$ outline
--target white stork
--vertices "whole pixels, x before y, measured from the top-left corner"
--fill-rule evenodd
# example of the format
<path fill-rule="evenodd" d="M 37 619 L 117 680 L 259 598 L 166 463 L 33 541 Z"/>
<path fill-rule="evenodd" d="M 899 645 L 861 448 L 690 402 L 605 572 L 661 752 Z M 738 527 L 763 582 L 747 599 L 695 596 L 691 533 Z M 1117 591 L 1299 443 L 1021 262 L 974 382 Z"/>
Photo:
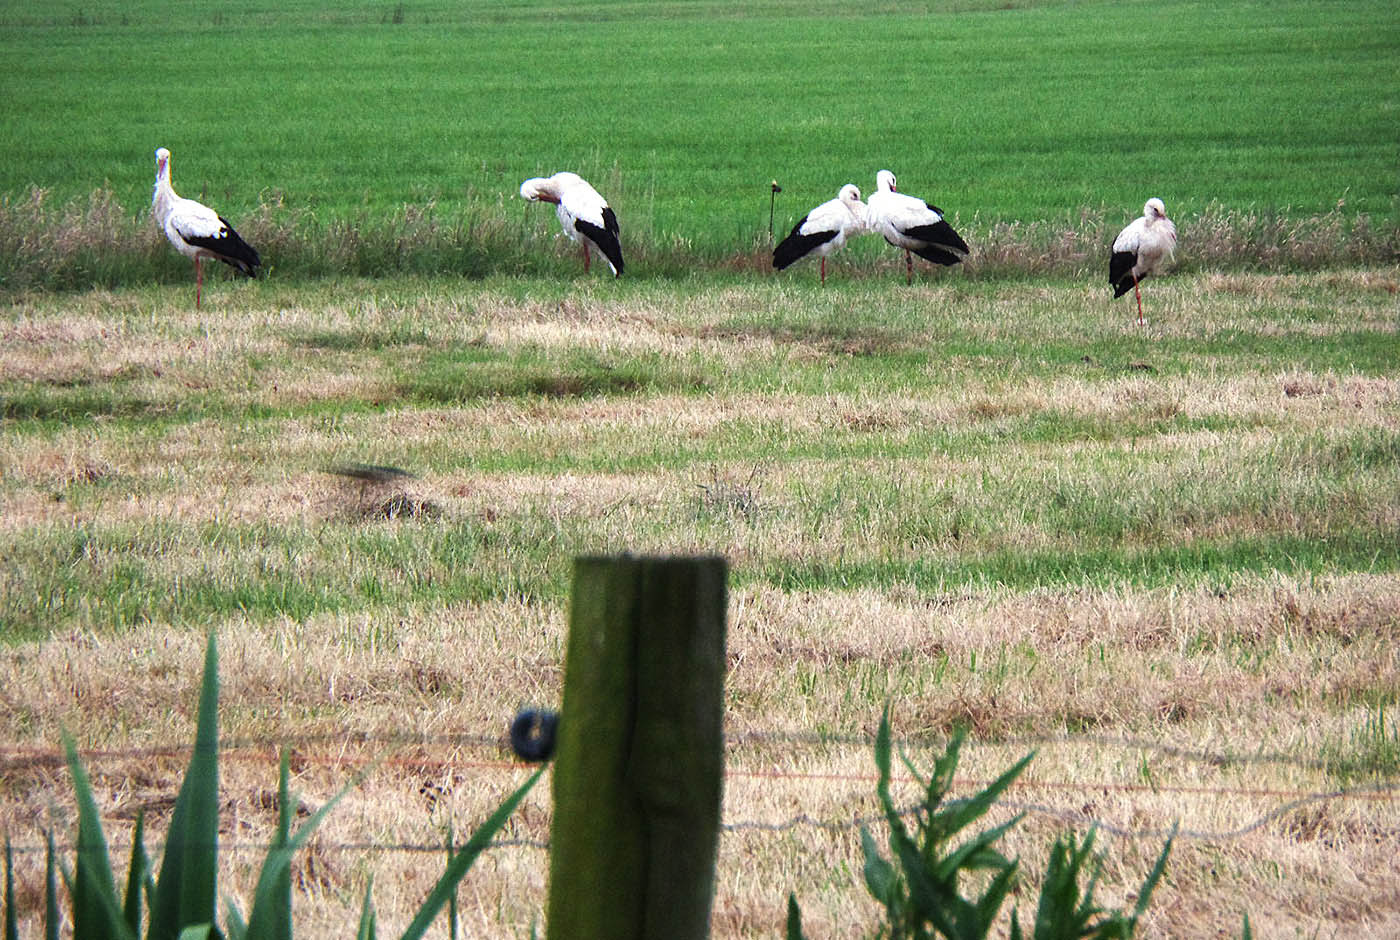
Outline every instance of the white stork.
<path fill-rule="evenodd" d="M 1154 197 L 1145 202 L 1143 214 L 1122 230 L 1113 243 L 1109 271 L 1109 282 L 1113 289 L 1115 299 L 1125 294 L 1131 286 L 1138 302 L 1139 326 L 1144 323 L 1143 319 L 1139 281 L 1148 275 L 1155 273 L 1163 262 L 1171 258 L 1176 244 L 1177 236 L 1175 225 L 1166 215 L 1164 204 L 1161 199 Z"/>
<path fill-rule="evenodd" d="M 202 288 L 202 258 L 213 258 L 224 262 L 248 277 L 255 277 L 261 264 L 258 253 L 241 238 L 229 222 L 212 209 L 194 200 L 181 197 L 174 191 L 171 182 L 170 151 L 163 147 L 155 150 L 156 174 L 152 204 L 154 218 L 174 247 L 180 252 L 194 261 L 197 279 L 196 308 L 200 308 Z"/>
<path fill-rule="evenodd" d="M 814 252 L 821 256 L 820 277 L 824 285 L 826 256 L 843 247 L 848 235 L 858 232 L 864 225 L 865 208 L 859 189 L 853 184 L 846 184 L 840 190 L 837 198 L 825 202 L 814 208 L 796 224 L 790 233 L 775 248 L 773 254 L 773 268 L 782 270 L 804 257 Z"/>
<path fill-rule="evenodd" d="M 569 237 L 582 245 L 586 274 L 589 270 L 591 258 L 590 247 L 595 248 L 605 257 L 615 277 L 621 277 L 624 268 L 619 239 L 619 225 L 615 214 L 604 198 L 588 183 L 575 173 L 565 171 L 546 177 L 528 179 L 521 184 L 520 195 L 527 200 L 553 203 L 562 228 Z"/>
<path fill-rule="evenodd" d="M 866 228 L 883 236 L 890 245 L 906 250 L 907 284 L 912 282 L 912 253 L 937 264 L 950 265 L 960 263 L 970 250 L 967 244 L 945 220 L 941 210 L 915 197 L 898 192 L 896 188 L 896 177 L 891 171 L 882 170 L 877 173 L 877 191 L 867 199 Z"/>

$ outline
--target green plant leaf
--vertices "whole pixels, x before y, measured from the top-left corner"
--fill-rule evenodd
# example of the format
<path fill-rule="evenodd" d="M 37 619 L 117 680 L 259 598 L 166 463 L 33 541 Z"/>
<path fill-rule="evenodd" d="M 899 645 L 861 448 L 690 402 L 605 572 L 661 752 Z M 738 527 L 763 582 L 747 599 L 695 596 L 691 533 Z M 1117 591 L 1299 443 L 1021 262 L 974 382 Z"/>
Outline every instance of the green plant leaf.
<path fill-rule="evenodd" d="M 1140 890 L 1132 918 L 1133 927 L 1145 911 L 1150 901 L 1151 896 L 1164 873 L 1168 857 L 1171 851 L 1177 831 L 1175 824 L 1154 867 L 1145 880 Z"/>
<path fill-rule="evenodd" d="M 371 899 L 373 882 L 373 876 L 371 875 L 367 884 L 359 922 L 356 933 L 356 940 L 377 940 L 376 915 Z"/>
<path fill-rule="evenodd" d="M 281 756 L 279 794 L 280 805 L 278 834 L 264 861 L 254 893 L 253 905 L 249 916 L 246 940 L 277 940 L 291 937 L 291 904 L 290 867 L 293 856 L 308 840 L 338 802 L 352 789 L 358 785 L 372 766 L 359 774 L 313 814 L 291 837 L 287 837 L 292 811 L 292 801 L 288 787 L 289 767 L 289 753 L 284 750 Z"/>
<path fill-rule="evenodd" d="M 247 925 L 234 899 L 225 895 L 224 899 L 225 907 L 225 933 L 228 940 L 246 940 L 247 930 Z"/>
<path fill-rule="evenodd" d="M 142 891 L 149 867 L 149 861 L 144 846 L 144 810 L 137 815 L 132 838 L 132 845 L 123 910 L 124 917 L 133 935 L 139 934 L 142 916 Z"/>
<path fill-rule="evenodd" d="M 547 765 L 540 768 L 526 780 L 524 784 L 508 797 L 471 837 L 455 856 L 402 936 L 402 940 L 419 940 L 445 904 L 458 883 L 525 796 L 545 771 Z"/>
<path fill-rule="evenodd" d="M 73 739 L 65 730 L 63 740 L 73 782 L 79 818 L 76 870 L 70 880 L 74 935 L 84 937 L 134 938 L 118 905 L 110 860 L 90 781 L 79 760 Z"/>
<path fill-rule="evenodd" d="M 171 819 L 151 910 L 147 940 L 183 940 L 182 930 L 188 926 L 211 926 L 215 917 L 218 838 L 218 692 L 216 636 L 211 631 L 207 643 L 194 748 Z"/>
<path fill-rule="evenodd" d="M 13 871 L 13 855 L 10 839 L 7 831 L 5 839 L 5 913 L 4 932 L 5 940 L 18 940 L 18 932 Z"/>
<path fill-rule="evenodd" d="M 794 894 L 790 892 L 789 896 L 786 926 L 786 940 L 805 940 L 801 925 L 801 916 L 799 907 Z"/>
<path fill-rule="evenodd" d="M 60 916 L 58 899 L 56 869 L 56 854 L 52 829 L 48 829 L 46 833 L 45 911 L 44 929 L 46 940 L 58 940 L 60 931 Z"/>
<path fill-rule="evenodd" d="M 860 831 L 863 852 L 865 857 L 864 876 L 868 891 L 878 901 L 889 908 L 898 885 L 897 873 L 892 865 L 880 855 L 876 842 L 866 827 L 862 826 Z"/>
<path fill-rule="evenodd" d="M 211 924 L 200 924 L 188 926 L 182 929 L 178 935 L 178 940 L 209 940 L 213 933 Z"/>

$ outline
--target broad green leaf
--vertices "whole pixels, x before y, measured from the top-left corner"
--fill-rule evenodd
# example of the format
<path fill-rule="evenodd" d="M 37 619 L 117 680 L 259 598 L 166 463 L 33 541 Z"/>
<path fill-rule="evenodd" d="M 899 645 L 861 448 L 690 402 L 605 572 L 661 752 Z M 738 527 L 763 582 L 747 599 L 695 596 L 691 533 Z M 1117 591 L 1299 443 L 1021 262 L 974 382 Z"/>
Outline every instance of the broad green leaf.
<path fill-rule="evenodd" d="M 216 638 L 211 631 L 207 643 L 194 748 L 171 819 L 163 858 L 152 904 L 147 940 L 177 940 L 186 926 L 211 926 L 215 917 L 218 840 L 218 687 Z"/>
<path fill-rule="evenodd" d="M 862 826 L 860 831 L 863 852 L 865 857 L 864 874 L 867 887 L 871 895 L 883 905 L 889 906 L 897 886 L 897 875 L 892 865 L 880 855 L 877 844 L 866 827 Z"/>
<path fill-rule="evenodd" d="M 541 767 L 496 810 L 471 837 L 454 858 L 402 936 L 402 940 L 419 940 L 447 901 L 449 895 L 455 890 L 458 883 L 544 772 L 548 765 Z"/>

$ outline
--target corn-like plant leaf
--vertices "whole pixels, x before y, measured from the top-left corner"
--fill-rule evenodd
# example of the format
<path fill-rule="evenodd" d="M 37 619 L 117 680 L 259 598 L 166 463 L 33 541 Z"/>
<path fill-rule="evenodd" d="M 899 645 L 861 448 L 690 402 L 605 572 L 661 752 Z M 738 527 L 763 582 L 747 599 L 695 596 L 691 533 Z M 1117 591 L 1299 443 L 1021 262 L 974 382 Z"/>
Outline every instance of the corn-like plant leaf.
<path fill-rule="evenodd" d="M 178 935 L 178 940 L 209 940 L 214 936 L 213 929 L 211 924 L 201 924 L 188 926 L 183 928 Z"/>
<path fill-rule="evenodd" d="M 794 894 L 790 892 L 789 896 L 786 926 L 786 940 L 806 940 L 802 930 L 800 910 Z"/>
<path fill-rule="evenodd" d="M 358 927 L 356 933 L 356 940 L 377 940 L 376 914 L 371 900 L 373 880 L 372 874 L 367 884 Z"/>
<path fill-rule="evenodd" d="M 546 767 L 541 767 L 504 801 L 501 805 L 477 830 L 455 856 L 402 936 L 402 940 L 420 940 L 433 920 L 445 905 L 450 895 L 475 861 L 543 773 Z"/>
<path fill-rule="evenodd" d="M 144 811 L 138 813 L 132 837 L 132 845 L 123 910 L 124 917 L 133 935 L 139 935 L 142 915 L 142 892 L 145 880 L 148 876 L 149 860 L 144 848 Z"/>
<path fill-rule="evenodd" d="M 79 819 L 76 871 L 71 877 L 69 887 L 72 900 L 74 935 L 78 937 L 108 937 L 134 940 L 117 900 L 112 868 L 90 781 L 79 760 L 73 739 L 64 731 L 63 739 L 74 787 Z"/>
<path fill-rule="evenodd" d="M 1246 912 L 1243 917 L 1243 926 L 1241 940 L 1253 940 L 1252 930 L 1248 913 Z"/>
<path fill-rule="evenodd" d="M 310 817 L 295 834 L 288 837 L 293 804 L 288 787 L 289 769 L 289 753 L 284 750 L 281 756 L 279 794 L 279 827 L 275 841 L 263 863 L 249 916 L 245 940 L 290 940 L 292 934 L 290 869 L 292 857 L 309 839 L 337 803 L 352 789 L 359 784 L 367 770 L 358 775 Z"/>
<path fill-rule="evenodd" d="M 8 832 L 5 839 L 5 911 L 4 934 L 5 940 L 18 940 L 18 917 L 16 913 L 14 880 L 13 873 L 13 854 Z"/>
<path fill-rule="evenodd" d="M 52 829 L 48 829 L 46 833 L 45 911 L 44 927 L 46 940 L 58 940 L 60 931 L 60 918 L 57 885 L 56 864 L 56 853 Z"/>
<path fill-rule="evenodd" d="M 182 932 L 186 927 L 211 927 L 215 917 L 218 840 L 218 686 L 216 641 L 212 631 L 207 642 L 194 748 L 171 819 L 163 858 L 152 902 L 147 940 L 184 940 Z"/>

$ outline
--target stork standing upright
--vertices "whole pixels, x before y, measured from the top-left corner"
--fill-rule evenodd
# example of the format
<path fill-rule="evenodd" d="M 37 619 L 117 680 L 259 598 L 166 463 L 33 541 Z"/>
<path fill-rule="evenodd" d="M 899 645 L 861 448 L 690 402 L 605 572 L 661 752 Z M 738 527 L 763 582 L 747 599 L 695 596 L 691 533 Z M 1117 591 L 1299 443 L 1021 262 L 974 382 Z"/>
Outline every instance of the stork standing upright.
<path fill-rule="evenodd" d="M 197 280 L 196 309 L 200 309 L 202 289 L 202 258 L 215 258 L 249 277 L 256 277 L 261 261 L 258 253 L 241 238 L 229 222 L 212 209 L 194 200 L 181 197 L 174 191 L 171 182 L 170 150 L 162 147 L 155 151 L 155 182 L 152 202 L 154 219 L 177 250 L 194 261 Z"/>
<path fill-rule="evenodd" d="M 588 183 L 575 173 L 564 171 L 551 176 L 524 180 L 520 188 L 520 195 L 527 200 L 553 203 L 562 228 L 569 237 L 582 245 L 585 273 L 589 271 L 591 258 L 590 247 L 595 248 L 605 257 L 615 277 L 621 277 L 624 268 L 619 239 L 619 225 L 615 214 L 604 198 Z"/>
<path fill-rule="evenodd" d="M 1132 222 L 1121 231 L 1113 243 L 1109 271 L 1109 282 L 1113 289 L 1115 299 L 1125 294 L 1131 286 L 1136 296 L 1139 316 L 1139 325 L 1144 325 L 1139 281 L 1150 274 L 1154 274 L 1163 262 L 1171 258 L 1176 244 L 1177 236 L 1175 225 L 1166 215 L 1164 204 L 1160 198 L 1152 197 L 1144 205 L 1143 215 Z"/>
<path fill-rule="evenodd" d="M 970 250 L 967 244 L 945 220 L 941 210 L 915 197 L 898 192 L 896 188 L 896 177 L 891 171 L 882 170 L 877 173 L 877 191 L 871 194 L 867 202 L 866 228 L 883 236 L 888 243 L 906 252 L 906 282 L 912 283 L 912 253 L 937 264 L 950 265 L 960 263 Z"/>
<path fill-rule="evenodd" d="M 864 225 L 866 206 L 860 200 L 860 190 L 853 184 L 846 184 L 840 190 L 837 198 L 825 202 L 814 208 L 796 224 L 790 233 L 775 248 L 773 254 L 773 268 L 782 270 L 804 257 L 814 252 L 821 257 L 820 276 L 824 285 L 826 257 L 841 248 L 849 235 L 859 231 Z"/>

